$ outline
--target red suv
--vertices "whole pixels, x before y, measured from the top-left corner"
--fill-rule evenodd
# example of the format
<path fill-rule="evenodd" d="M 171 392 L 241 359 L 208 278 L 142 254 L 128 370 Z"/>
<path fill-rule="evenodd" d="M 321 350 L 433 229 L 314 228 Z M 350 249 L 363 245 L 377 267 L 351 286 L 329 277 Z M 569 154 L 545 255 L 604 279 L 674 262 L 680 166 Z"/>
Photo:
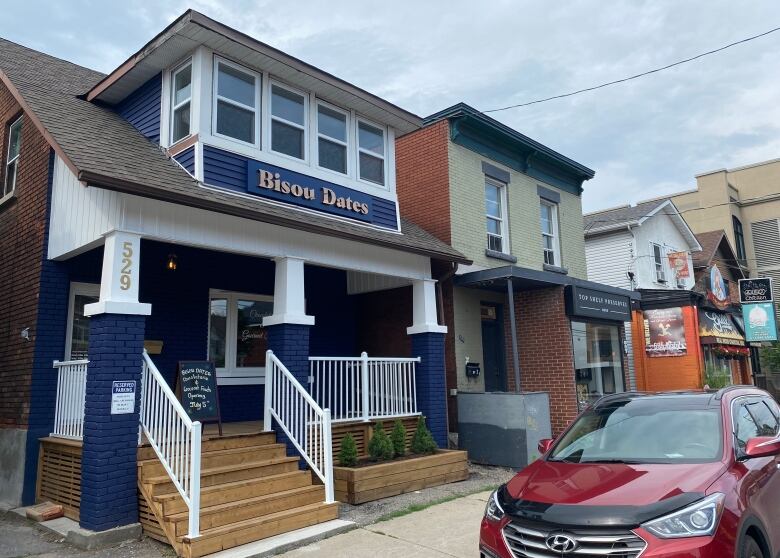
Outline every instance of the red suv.
<path fill-rule="evenodd" d="M 480 550 L 481 558 L 653 558 L 776 558 L 780 550 L 780 408 L 766 392 L 751 387 L 735 386 L 718 391 L 680 392 L 650 394 L 630 393 L 605 396 L 583 412 L 555 442 L 546 439 L 539 444 L 543 455 L 490 496 L 481 525 Z"/>

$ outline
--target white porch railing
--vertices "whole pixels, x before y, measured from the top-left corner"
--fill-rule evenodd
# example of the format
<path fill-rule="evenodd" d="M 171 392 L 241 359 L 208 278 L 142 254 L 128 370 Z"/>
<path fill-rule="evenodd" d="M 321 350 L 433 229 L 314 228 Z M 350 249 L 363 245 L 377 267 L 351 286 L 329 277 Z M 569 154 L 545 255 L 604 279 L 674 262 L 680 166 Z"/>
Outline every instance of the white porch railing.
<path fill-rule="evenodd" d="M 144 349 L 140 418 L 142 431 L 189 509 L 189 528 L 188 537 L 193 538 L 199 535 L 201 447 L 201 423 L 190 419 L 182 406 Z"/>
<path fill-rule="evenodd" d="M 333 422 L 341 422 L 357 420 L 387 419 L 417 414 L 416 387 L 416 365 L 421 358 L 369 358 L 364 351 L 360 357 L 310 357 L 310 391 L 313 397 L 320 405 L 331 409 Z"/>
<path fill-rule="evenodd" d="M 53 432 L 50 435 L 57 437 L 81 440 L 83 436 L 86 381 L 88 360 L 74 360 L 65 362 L 54 361 L 53 365 L 58 371 L 57 392 Z"/>
<path fill-rule="evenodd" d="M 331 419 L 329 410 L 321 408 L 278 358 L 269 350 L 266 355 L 265 384 L 265 405 L 264 430 L 271 431 L 273 417 L 307 462 L 313 471 L 324 483 L 327 503 L 334 502 L 334 494 L 332 456 Z"/>

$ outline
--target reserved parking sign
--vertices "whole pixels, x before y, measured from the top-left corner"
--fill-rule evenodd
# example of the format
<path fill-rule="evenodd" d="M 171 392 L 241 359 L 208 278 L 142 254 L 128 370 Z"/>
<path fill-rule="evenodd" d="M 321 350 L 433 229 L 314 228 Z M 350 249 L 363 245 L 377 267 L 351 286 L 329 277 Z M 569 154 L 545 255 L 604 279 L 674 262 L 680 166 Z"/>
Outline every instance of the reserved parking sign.
<path fill-rule="evenodd" d="M 129 414 L 134 412 L 135 408 L 136 381 L 112 381 L 111 415 L 120 414 Z"/>

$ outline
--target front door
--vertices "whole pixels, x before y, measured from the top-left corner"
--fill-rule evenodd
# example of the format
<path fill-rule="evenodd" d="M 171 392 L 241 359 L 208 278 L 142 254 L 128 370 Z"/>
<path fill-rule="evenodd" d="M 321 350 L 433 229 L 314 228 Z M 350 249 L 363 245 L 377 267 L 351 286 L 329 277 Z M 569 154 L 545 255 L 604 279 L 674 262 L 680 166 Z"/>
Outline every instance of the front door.
<path fill-rule="evenodd" d="M 501 305 L 487 304 L 481 304 L 481 322 L 483 357 L 483 370 L 485 385 L 485 391 L 506 391 L 506 376 L 502 309 Z"/>

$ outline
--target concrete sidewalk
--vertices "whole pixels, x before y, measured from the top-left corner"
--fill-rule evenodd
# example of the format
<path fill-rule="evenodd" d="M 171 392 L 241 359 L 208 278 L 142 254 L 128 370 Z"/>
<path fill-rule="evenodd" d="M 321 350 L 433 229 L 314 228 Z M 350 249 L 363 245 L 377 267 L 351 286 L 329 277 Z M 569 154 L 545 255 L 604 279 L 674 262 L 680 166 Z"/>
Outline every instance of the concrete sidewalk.
<path fill-rule="evenodd" d="M 427 557 L 436 558 L 447 557 L 472 558 L 478 555 L 479 529 L 489 491 L 466 496 L 397 518 L 373 524 L 282 554 L 283 558 L 305 558 L 313 556 L 348 558 L 418 558 Z"/>

